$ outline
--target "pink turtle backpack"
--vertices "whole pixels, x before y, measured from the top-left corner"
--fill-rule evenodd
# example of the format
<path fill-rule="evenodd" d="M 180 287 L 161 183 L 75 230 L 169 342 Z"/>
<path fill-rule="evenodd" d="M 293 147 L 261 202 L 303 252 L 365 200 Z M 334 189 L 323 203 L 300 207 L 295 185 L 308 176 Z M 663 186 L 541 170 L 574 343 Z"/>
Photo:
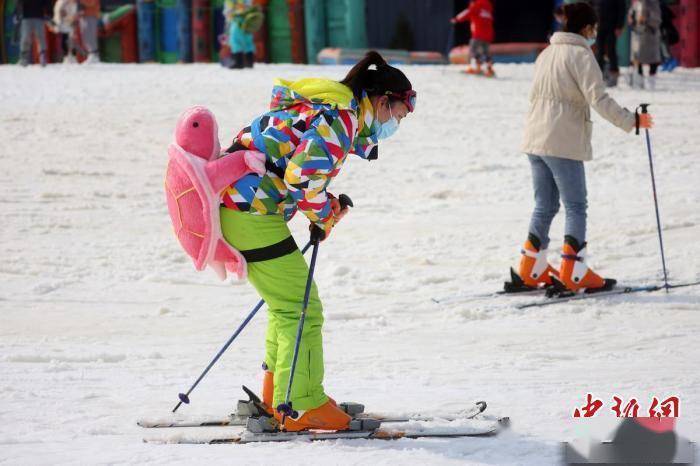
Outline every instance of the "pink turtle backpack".
<path fill-rule="evenodd" d="M 254 151 L 239 151 L 220 157 L 220 146 L 218 138 L 218 126 L 213 113 L 203 107 L 194 107 L 185 111 L 178 120 L 175 132 L 175 142 L 169 145 L 168 152 L 169 159 L 165 179 L 165 189 L 168 208 L 176 235 L 182 247 L 193 260 L 196 269 L 201 271 L 208 265 L 213 268 L 222 280 L 226 278 L 227 270 L 242 279 L 246 276 L 246 262 L 241 253 L 226 242 L 222 235 L 219 214 L 220 194 L 227 186 L 250 173 L 265 174 L 264 154 Z"/>

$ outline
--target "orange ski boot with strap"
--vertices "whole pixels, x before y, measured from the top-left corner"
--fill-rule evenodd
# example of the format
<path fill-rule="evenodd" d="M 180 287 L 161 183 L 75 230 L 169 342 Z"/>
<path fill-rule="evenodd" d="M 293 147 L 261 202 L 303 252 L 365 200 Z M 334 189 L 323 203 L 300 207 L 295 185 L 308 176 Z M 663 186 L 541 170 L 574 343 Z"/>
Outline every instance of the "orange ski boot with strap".
<path fill-rule="evenodd" d="M 511 268 L 510 272 L 511 276 L 511 281 L 504 284 L 504 291 L 510 293 L 524 291 L 529 291 L 548 286 L 552 284 L 552 276 L 557 276 L 558 272 L 547 262 L 547 249 L 540 249 L 541 243 L 540 239 L 531 232 L 521 251 L 521 258 L 518 273 Z"/>
<path fill-rule="evenodd" d="M 567 235 L 564 242 L 561 258 L 562 258 L 559 275 L 555 280 L 557 282 L 555 286 L 559 288 L 563 286 L 566 290 L 576 293 L 581 292 L 592 293 L 600 291 L 607 291 L 613 288 L 617 281 L 613 279 L 604 279 L 587 266 L 585 260 L 587 253 L 587 242 L 580 244 L 574 237 Z"/>
<path fill-rule="evenodd" d="M 264 375 L 262 393 L 262 402 L 264 406 L 267 413 L 272 417 L 274 413 L 273 404 L 274 382 L 274 373 L 268 370 L 268 366 L 263 362 Z M 328 395 L 328 400 L 332 405 L 337 406 L 337 402 L 332 398 Z"/>
<path fill-rule="evenodd" d="M 305 430 L 332 430 L 337 431 L 348 430 L 350 425 L 351 417 L 329 400 L 326 403 L 319 407 L 306 411 L 300 412 L 296 420 L 287 415 L 284 420 L 284 430 L 291 432 L 295 432 Z M 282 414 L 275 409 L 274 416 L 280 422 L 282 422 Z"/>

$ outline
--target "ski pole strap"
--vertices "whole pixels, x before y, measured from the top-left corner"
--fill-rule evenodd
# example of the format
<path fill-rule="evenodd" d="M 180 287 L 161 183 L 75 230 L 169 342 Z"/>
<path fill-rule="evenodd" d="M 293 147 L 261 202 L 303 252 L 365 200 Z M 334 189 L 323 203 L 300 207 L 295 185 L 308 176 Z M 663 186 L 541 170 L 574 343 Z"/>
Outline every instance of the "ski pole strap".
<path fill-rule="evenodd" d="M 652 104 L 646 103 L 641 103 L 635 110 L 635 134 L 638 135 L 640 134 L 640 113 L 639 111 L 641 107 L 641 113 L 643 114 L 647 114 L 648 112 L 648 106 Z"/>
<path fill-rule="evenodd" d="M 562 254 L 561 257 L 563 259 L 578 261 L 582 261 L 584 259 L 581 257 L 576 255 Z"/>
<path fill-rule="evenodd" d="M 299 249 L 293 237 L 290 236 L 285 239 L 277 243 L 260 248 L 241 251 L 240 252 L 248 263 L 260 262 L 274 259 L 288 255 Z"/>

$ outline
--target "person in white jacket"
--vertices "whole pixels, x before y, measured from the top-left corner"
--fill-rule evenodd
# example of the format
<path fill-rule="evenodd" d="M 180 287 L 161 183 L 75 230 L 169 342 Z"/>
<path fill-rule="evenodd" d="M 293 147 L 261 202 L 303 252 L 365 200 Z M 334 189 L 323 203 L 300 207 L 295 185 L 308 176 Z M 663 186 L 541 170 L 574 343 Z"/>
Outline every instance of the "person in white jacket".
<path fill-rule="evenodd" d="M 563 32 L 557 32 L 550 38 L 550 46 L 541 53 L 536 62 L 522 149 L 528 156 L 532 171 L 535 205 L 530 224 L 528 238 L 523 248 L 518 272 L 511 272 L 515 286 L 527 289 L 551 285 L 564 286 L 572 291 L 592 291 L 613 288 L 615 280 L 602 278 L 586 266 L 584 259 L 586 252 L 586 221 L 587 197 L 584 162 L 592 159 L 590 106 L 605 119 L 628 133 L 636 126 L 635 114 L 617 104 L 607 93 L 601 70 L 590 47 L 596 37 L 597 16 L 589 3 L 580 2 L 564 5 L 565 22 Z M 566 212 L 565 233 L 561 265 L 557 272 L 547 261 L 550 225 L 559 209 L 560 197 L 564 204 Z M 652 127 L 652 117 L 643 113 L 639 119 L 640 128 Z"/>
<path fill-rule="evenodd" d="M 64 53 L 64 63 L 77 63 L 75 55 L 78 46 L 75 34 L 75 28 L 78 18 L 78 4 L 77 0 L 57 0 L 54 6 L 53 29 L 55 33 L 60 34 Z"/>

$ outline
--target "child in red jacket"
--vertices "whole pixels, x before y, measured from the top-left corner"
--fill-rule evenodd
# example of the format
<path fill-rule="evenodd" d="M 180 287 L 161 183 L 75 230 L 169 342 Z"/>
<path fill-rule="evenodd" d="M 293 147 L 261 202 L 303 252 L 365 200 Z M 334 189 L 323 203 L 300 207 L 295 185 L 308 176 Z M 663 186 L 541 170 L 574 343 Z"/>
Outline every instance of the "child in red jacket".
<path fill-rule="evenodd" d="M 484 75 L 490 77 L 494 76 L 492 63 L 492 59 L 489 53 L 489 45 L 494 40 L 493 17 L 493 8 L 490 0 L 473 0 L 467 9 L 464 10 L 451 20 L 453 24 L 467 21 L 471 23 L 471 39 L 469 44 L 470 64 L 466 71 L 468 74 L 481 74 L 481 64 L 484 62 L 488 65 Z M 476 60 L 476 67 L 472 67 L 472 60 Z"/>

